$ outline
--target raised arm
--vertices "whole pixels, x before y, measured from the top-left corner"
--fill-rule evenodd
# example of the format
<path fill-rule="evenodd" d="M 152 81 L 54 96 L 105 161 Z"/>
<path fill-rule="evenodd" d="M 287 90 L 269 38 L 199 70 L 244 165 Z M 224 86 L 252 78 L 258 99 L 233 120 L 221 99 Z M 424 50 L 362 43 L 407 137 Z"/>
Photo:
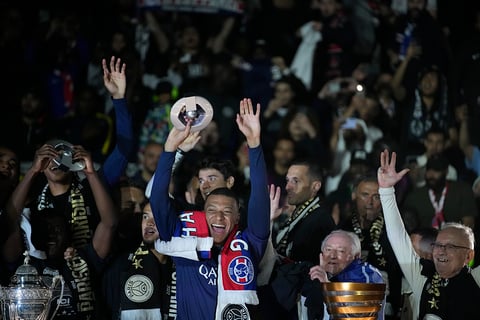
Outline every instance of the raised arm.
<path fill-rule="evenodd" d="M 170 42 L 166 34 L 157 20 L 153 12 L 149 10 L 145 10 L 144 13 L 146 22 L 152 35 L 153 41 L 159 52 L 163 54 L 170 48 Z"/>
<path fill-rule="evenodd" d="M 419 259 L 414 250 L 409 236 L 405 228 L 396 202 L 394 186 L 410 169 L 404 169 L 397 173 L 395 168 L 396 162 L 396 153 L 393 152 L 390 160 L 389 152 L 386 150 L 380 154 L 380 161 L 381 165 L 377 174 L 380 195 L 388 238 L 392 246 L 395 255 L 405 277 L 411 286 L 415 287 L 415 280 L 420 272 L 420 268 Z"/>
<path fill-rule="evenodd" d="M 237 115 L 236 120 L 238 127 L 245 137 L 249 148 L 249 154 L 251 173 L 251 189 L 248 207 L 248 229 L 258 238 L 267 240 L 270 232 L 270 202 L 268 190 L 268 186 L 265 161 L 262 149 L 260 143 L 260 135 L 261 131 L 260 120 L 260 105 L 258 104 L 255 112 L 250 99 L 243 99 L 240 103 L 240 109 Z"/>
<path fill-rule="evenodd" d="M 231 33 L 235 23 L 235 18 L 233 17 L 226 17 L 222 24 L 222 27 L 220 31 L 214 38 L 209 40 L 207 45 L 214 54 L 218 54 L 222 52 L 224 50 L 225 44 L 228 38 Z"/>
<path fill-rule="evenodd" d="M 85 150 L 82 146 L 74 146 L 74 161 L 83 161 L 85 164 L 85 168 L 83 171 L 90 186 L 100 217 L 100 221 L 95 230 L 92 240 L 93 247 L 100 258 L 106 258 L 110 252 L 113 235 L 115 231 L 117 223 L 117 217 L 116 210 L 111 197 L 100 178 L 93 165 L 90 153 Z"/>
<path fill-rule="evenodd" d="M 408 66 L 412 59 L 418 58 L 422 52 L 421 47 L 415 44 L 410 44 L 407 49 L 406 55 L 404 60 L 402 60 L 398 67 L 397 67 L 391 82 L 391 86 L 393 90 L 394 96 L 397 100 L 402 101 L 406 98 L 406 90 L 403 84 L 404 77 Z M 395 55 L 394 53 L 391 54 Z"/>
<path fill-rule="evenodd" d="M 11 195 L 6 206 L 6 211 L 8 218 L 9 235 L 4 246 L 2 251 L 4 258 L 7 262 L 13 262 L 21 256 L 24 250 L 23 243 L 23 239 L 20 230 L 20 225 L 21 215 L 28 199 L 29 190 L 30 190 L 37 175 L 47 168 L 52 158 L 57 158 L 58 154 L 53 145 L 45 144 L 37 150 L 31 167 L 27 171 Z"/>
<path fill-rule="evenodd" d="M 175 158 L 174 162 L 172 166 L 172 174 L 175 174 L 176 170 L 182 162 L 185 154 L 193 149 L 196 144 L 200 139 L 200 132 L 198 131 L 188 135 L 186 139 L 178 145 L 176 149 Z M 153 181 L 155 177 L 155 172 L 151 178 L 148 182 L 145 191 L 145 197 L 150 199 L 152 187 Z"/>
<path fill-rule="evenodd" d="M 277 254 L 274 248 L 272 240 L 272 229 L 274 220 L 282 213 L 282 208 L 279 206 L 281 194 L 281 188 L 272 184 L 269 186 L 270 208 L 270 234 L 268 240 L 266 249 L 264 254 L 259 264 L 259 268 L 260 272 L 257 279 L 257 285 L 265 285 L 269 282 L 275 263 L 277 259 Z"/>
<path fill-rule="evenodd" d="M 164 146 L 164 150 L 161 155 L 153 178 L 152 177 L 151 186 L 150 203 L 157 227 L 161 239 L 167 241 L 171 239 L 179 222 L 178 218 L 169 195 L 169 186 L 171 178 L 172 169 L 175 159 L 175 153 L 177 149 L 190 135 L 191 124 L 189 122 L 182 132 L 174 127 L 170 132 Z"/>
<path fill-rule="evenodd" d="M 119 178 L 123 175 L 128 164 L 128 159 L 133 149 L 134 145 L 132 118 L 130 112 L 128 111 L 127 104 L 125 97 L 126 87 L 126 64 L 121 62 L 120 58 L 116 59 L 113 55 L 108 64 L 104 58 L 102 61 L 104 86 L 110 93 L 115 110 L 116 136 L 116 144 L 113 150 L 105 161 L 102 168 L 104 177 L 107 184 L 111 186 L 117 182 Z"/>
<path fill-rule="evenodd" d="M 16 221 L 20 218 L 20 215 L 26 203 L 29 191 L 37 175 L 48 168 L 50 161 L 58 156 L 58 153 L 52 145 L 48 144 L 43 144 L 36 152 L 31 166 L 20 181 L 7 202 L 7 210 L 9 217 Z"/>

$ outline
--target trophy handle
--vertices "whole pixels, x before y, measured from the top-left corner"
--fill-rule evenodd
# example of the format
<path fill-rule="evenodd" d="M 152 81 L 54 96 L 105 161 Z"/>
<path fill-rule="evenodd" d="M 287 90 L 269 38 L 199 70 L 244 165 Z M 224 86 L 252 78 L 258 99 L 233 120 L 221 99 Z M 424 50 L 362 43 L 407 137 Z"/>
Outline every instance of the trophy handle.
<path fill-rule="evenodd" d="M 57 275 L 53 278 L 51 287 L 52 293 L 60 281 L 61 285 L 61 291 L 59 299 L 57 299 L 61 301 L 63 297 L 64 291 L 65 282 L 62 276 L 61 275 Z M 61 303 L 57 303 L 56 307 L 50 319 L 50 320 L 54 319 L 55 316 L 59 308 L 60 304 Z"/>

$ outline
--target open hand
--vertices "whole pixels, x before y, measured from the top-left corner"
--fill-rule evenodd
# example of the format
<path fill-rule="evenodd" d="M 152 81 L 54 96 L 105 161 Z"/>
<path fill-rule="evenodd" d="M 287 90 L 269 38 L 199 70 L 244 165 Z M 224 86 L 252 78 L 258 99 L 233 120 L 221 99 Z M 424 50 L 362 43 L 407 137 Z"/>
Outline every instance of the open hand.
<path fill-rule="evenodd" d="M 251 99 L 244 99 L 240 101 L 240 110 L 236 117 L 236 122 L 240 131 L 243 133 L 246 138 L 249 147 L 254 148 L 260 145 L 260 104 L 257 104 L 257 108 L 256 112 L 254 111 Z"/>
<path fill-rule="evenodd" d="M 102 59 L 103 75 L 104 84 L 111 96 L 115 99 L 120 99 L 125 97 L 126 87 L 126 74 L 125 76 L 126 65 L 124 62 L 122 65 L 120 57 L 117 59 L 112 55 L 109 65 L 108 69 L 106 59 Z"/>
<path fill-rule="evenodd" d="M 278 186 L 273 185 L 275 184 L 271 184 L 269 187 L 270 207 L 270 220 L 272 221 L 279 217 L 282 213 L 282 209 L 279 205 L 279 203 L 281 195 L 281 188 Z"/>
<path fill-rule="evenodd" d="M 401 180 L 404 175 L 410 170 L 408 169 L 404 169 L 397 173 L 395 168 L 396 162 L 396 153 L 392 151 L 391 160 L 389 156 L 389 152 L 386 148 L 380 155 L 380 161 L 381 165 L 378 171 L 377 176 L 379 187 L 386 188 L 394 186 L 397 182 Z"/>

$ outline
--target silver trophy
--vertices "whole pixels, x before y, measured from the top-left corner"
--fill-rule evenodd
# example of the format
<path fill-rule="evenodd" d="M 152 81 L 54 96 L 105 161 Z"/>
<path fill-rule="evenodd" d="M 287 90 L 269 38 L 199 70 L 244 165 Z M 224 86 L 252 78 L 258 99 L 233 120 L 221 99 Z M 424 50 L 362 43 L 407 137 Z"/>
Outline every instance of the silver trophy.
<path fill-rule="evenodd" d="M 184 130 L 188 121 L 192 121 L 191 128 L 191 132 L 199 131 L 206 127 L 211 121 L 213 117 L 213 108 L 210 102 L 206 99 L 200 96 L 190 96 L 179 99 L 172 107 L 170 113 L 170 119 L 173 125 L 179 130 Z"/>
<path fill-rule="evenodd" d="M 30 258 L 27 251 L 25 254 L 24 264 L 17 268 L 14 276 L 12 277 L 10 286 L 4 287 L 0 287 L 0 299 L 2 315 L 2 320 L 47 320 L 50 308 L 53 292 L 57 284 L 61 282 L 61 294 L 59 299 L 61 300 L 63 296 L 64 286 L 64 281 L 61 275 L 54 276 L 51 287 L 47 286 L 39 275 L 35 267 L 29 264 Z M 53 319 L 58 309 L 58 303 L 56 309 L 50 318 Z"/>
<path fill-rule="evenodd" d="M 74 152 L 72 144 L 64 140 L 57 139 L 55 140 L 51 140 L 46 143 L 54 146 L 55 150 L 59 152 L 59 156 L 52 161 L 57 165 L 58 169 L 66 172 L 71 171 L 82 171 L 85 167 L 85 163 L 82 161 L 73 161 Z"/>

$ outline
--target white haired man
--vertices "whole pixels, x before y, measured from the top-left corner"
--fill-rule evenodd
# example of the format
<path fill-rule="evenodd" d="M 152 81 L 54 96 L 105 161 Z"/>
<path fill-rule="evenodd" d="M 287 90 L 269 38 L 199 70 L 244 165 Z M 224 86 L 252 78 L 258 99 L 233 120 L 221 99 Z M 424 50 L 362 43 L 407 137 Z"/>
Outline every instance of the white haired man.
<path fill-rule="evenodd" d="M 383 208 L 388 237 L 391 243 L 404 275 L 411 287 L 416 300 L 421 302 L 413 307 L 414 313 L 419 315 L 418 319 L 453 319 L 458 320 L 465 319 L 480 319 L 480 310 L 477 306 L 480 296 L 480 268 L 471 270 L 467 264 L 474 258 L 474 235 L 470 227 L 454 222 L 445 223 L 439 231 L 435 241 L 432 245 L 432 250 L 433 261 L 423 260 L 415 253 L 411 240 L 404 227 L 395 198 L 394 185 L 407 173 L 408 168 L 396 173 L 396 154 L 392 152 L 391 159 L 389 153 L 387 150 L 381 153 L 380 160 L 381 165 L 378 171 L 379 192 Z"/>

